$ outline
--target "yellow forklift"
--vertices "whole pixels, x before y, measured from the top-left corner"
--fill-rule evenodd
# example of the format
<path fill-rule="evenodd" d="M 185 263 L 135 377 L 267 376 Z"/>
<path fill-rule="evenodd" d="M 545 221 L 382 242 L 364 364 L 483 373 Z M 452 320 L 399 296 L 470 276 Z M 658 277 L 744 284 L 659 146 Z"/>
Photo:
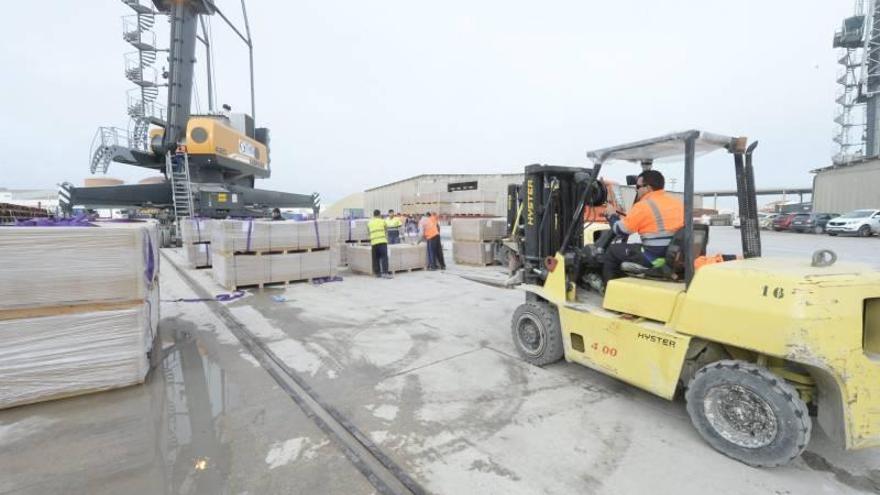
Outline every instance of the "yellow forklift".
<path fill-rule="evenodd" d="M 522 247 L 524 302 L 512 317 L 512 336 L 519 354 L 528 362 L 541 366 L 561 360 L 578 363 L 670 400 L 682 393 L 694 427 L 713 448 L 748 465 L 766 467 L 784 465 L 799 456 L 809 442 L 814 416 L 826 433 L 848 449 L 880 446 L 880 274 L 868 266 L 839 262 L 832 251 L 822 250 L 803 258 L 761 258 L 760 228 L 758 223 L 752 157 L 756 142 L 693 130 L 589 152 L 593 169 L 534 165 L 525 169 Z M 607 229 L 595 243 L 584 245 L 584 209 L 607 201 L 598 175 L 604 165 L 622 161 L 650 168 L 654 160 L 683 159 L 685 226 L 676 235 L 661 266 L 648 268 L 632 265 L 622 267 L 629 276 L 608 282 L 603 293 L 591 289 L 590 278 L 600 273 L 605 251 L 612 242 L 626 242 Z M 695 157 L 721 149 L 733 155 L 741 220 L 742 259 L 707 265 L 695 271 L 694 260 L 706 252 L 710 228 L 693 223 Z"/>

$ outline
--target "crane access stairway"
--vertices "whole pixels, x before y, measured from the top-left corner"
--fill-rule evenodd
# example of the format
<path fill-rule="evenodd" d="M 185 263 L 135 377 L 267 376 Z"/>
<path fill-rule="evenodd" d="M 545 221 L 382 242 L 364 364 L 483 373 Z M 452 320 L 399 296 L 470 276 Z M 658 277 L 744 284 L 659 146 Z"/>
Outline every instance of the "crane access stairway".
<path fill-rule="evenodd" d="M 155 25 L 158 13 L 146 0 L 121 0 L 135 13 L 123 17 L 123 40 L 130 44 L 136 50 L 125 54 L 125 77 L 137 86 L 127 92 L 127 113 L 130 118 L 128 129 L 112 127 L 100 127 L 93 138 L 90 154 L 90 170 L 92 174 L 106 173 L 112 161 L 130 164 L 139 164 L 137 152 L 146 153 L 150 152 L 149 130 L 152 125 L 166 127 L 166 108 L 157 102 L 162 85 L 158 81 L 158 74 L 154 66 L 160 50 L 158 46 L 156 34 L 152 29 Z"/>
<path fill-rule="evenodd" d="M 172 198 L 175 218 L 175 223 L 178 227 L 178 233 L 180 230 L 180 219 L 193 216 L 194 210 L 192 187 L 190 175 L 188 156 L 185 150 L 179 150 L 175 153 L 168 152 L 166 155 L 166 172 L 171 181 Z"/>

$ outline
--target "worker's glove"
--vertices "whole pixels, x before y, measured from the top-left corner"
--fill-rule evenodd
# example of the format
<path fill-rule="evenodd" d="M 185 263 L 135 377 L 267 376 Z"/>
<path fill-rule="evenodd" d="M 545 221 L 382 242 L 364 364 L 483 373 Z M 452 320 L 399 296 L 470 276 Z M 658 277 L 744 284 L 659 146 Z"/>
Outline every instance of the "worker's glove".
<path fill-rule="evenodd" d="M 609 225 L 613 227 L 613 225 L 620 221 L 620 217 L 618 214 L 614 213 L 612 213 L 614 214 L 606 215 Z"/>

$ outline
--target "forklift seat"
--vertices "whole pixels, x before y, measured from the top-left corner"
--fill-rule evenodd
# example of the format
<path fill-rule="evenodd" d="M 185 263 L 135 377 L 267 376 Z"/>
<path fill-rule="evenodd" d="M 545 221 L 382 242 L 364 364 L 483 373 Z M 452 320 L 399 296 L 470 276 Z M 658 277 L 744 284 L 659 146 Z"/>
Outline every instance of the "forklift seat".
<path fill-rule="evenodd" d="M 685 253 L 684 249 L 685 229 L 683 228 L 676 231 L 666 253 L 664 265 L 657 267 L 646 267 L 637 263 L 625 262 L 621 264 L 622 271 L 628 275 L 654 279 L 675 281 L 680 280 L 684 277 L 685 267 Z M 709 225 L 693 224 L 693 259 L 705 255 L 709 239 Z"/>

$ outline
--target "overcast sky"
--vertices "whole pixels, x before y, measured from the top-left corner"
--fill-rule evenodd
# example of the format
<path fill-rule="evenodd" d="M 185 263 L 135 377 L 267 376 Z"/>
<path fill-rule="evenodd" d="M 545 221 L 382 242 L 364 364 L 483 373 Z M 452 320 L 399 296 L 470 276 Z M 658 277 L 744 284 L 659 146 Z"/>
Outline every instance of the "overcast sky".
<path fill-rule="evenodd" d="M 519 172 L 529 162 L 587 166 L 585 151 L 677 130 L 698 128 L 760 140 L 755 163 L 758 186 L 810 186 L 810 169 L 830 163 L 837 64 L 831 36 L 853 7 L 850 1 L 809 0 L 717 2 L 690 0 L 610 2 L 588 1 L 449 0 L 444 2 L 307 0 L 248 2 L 256 53 L 257 125 L 272 128 L 272 176 L 257 187 L 295 192 L 320 191 L 326 202 L 366 188 L 423 173 Z M 79 185 L 88 173 L 88 146 L 98 125 L 126 126 L 125 92 L 133 86 L 123 76 L 123 53 L 131 49 L 121 38 L 121 16 L 132 12 L 119 0 L 91 0 L 87 2 L 18 2 L 9 8 L 0 38 L 0 97 L 2 101 L 0 187 L 51 187 L 66 179 Z M 219 99 L 242 111 L 248 108 L 246 53 L 217 17 L 213 21 Z M 698 163 L 697 189 L 734 187 L 730 157 L 718 154 Z M 150 174 L 140 169 L 113 163 L 108 175 L 131 181 Z M 240 21 L 238 0 L 216 1 L 233 20 Z M 637 170 L 624 165 L 608 173 L 617 179 Z M 681 177 L 674 167 L 661 167 L 668 174 Z M 201 110 L 207 110 L 202 77 Z"/>

